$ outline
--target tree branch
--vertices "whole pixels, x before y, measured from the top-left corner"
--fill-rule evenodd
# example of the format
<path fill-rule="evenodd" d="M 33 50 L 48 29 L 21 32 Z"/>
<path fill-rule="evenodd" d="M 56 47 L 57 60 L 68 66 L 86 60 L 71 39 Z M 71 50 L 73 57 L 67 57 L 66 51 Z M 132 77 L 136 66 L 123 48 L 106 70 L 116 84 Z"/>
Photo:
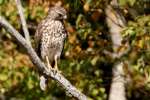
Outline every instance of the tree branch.
<path fill-rule="evenodd" d="M 105 50 L 104 49 L 103 53 L 109 56 L 114 59 L 118 58 L 119 59 L 128 54 L 131 50 L 131 45 L 130 47 L 128 43 L 126 44 L 127 48 L 126 46 L 127 49 L 126 50 L 122 52 L 119 52 L 115 53 L 117 52 L 112 52 Z"/>
<path fill-rule="evenodd" d="M 71 94 L 71 95 L 79 100 L 87 100 L 87 97 L 74 87 L 64 76 L 59 73 L 56 73 L 51 70 L 50 71 L 46 69 L 45 70 L 46 66 L 44 64 L 39 58 L 35 52 L 31 45 L 29 45 L 27 41 L 23 38 L 17 30 L 13 28 L 14 27 L 10 25 L 8 21 L 7 21 L 2 17 L 0 15 L 0 25 L 1 25 L 9 32 L 10 32 L 11 35 L 14 36 L 19 43 L 23 45 L 22 46 L 26 49 L 28 54 L 29 54 L 30 58 L 33 63 L 37 68 L 40 72 L 42 72 L 49 77 L 50 77 L 57 81 L 61 86 L 62 87 L 66 90 L 67 93 Z"/>
<path fill-rule="evenodd" d="M 23 12 L 23 8 L 21 4 L 20 0 L 16 0 L 16 3 L 18 11 L 21 21 L 23 29 L 23 30 L 25 37 L 25 38 L 30 45 L 31 45 L 30 39 L 29 32 L 27 28 L 27 26 Z"/>

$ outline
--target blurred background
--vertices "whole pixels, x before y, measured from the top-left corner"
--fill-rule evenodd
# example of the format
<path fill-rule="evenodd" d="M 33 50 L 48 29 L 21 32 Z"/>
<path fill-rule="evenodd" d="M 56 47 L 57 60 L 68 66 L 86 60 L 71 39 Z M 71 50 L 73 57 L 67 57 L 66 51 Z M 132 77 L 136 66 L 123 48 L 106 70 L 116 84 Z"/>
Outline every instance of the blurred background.
<path fill-rule="evenodd" d="M 150 43 L 150 0 L 119 0 L 119 5 L 127 22 L 127 26 L 123 28 L 123 31 L 121 32 L 123 40 L 123 44 L 127 41 L 129 42 L 131 49 L 129 53 L 119 59 L 114 59 L 110 56 L 104 53 L 105 50 L 113 52 L 111 38 L 108 27 L 105 20 L 106 19 L 105 10 L 107 5 L 109 4 L 110 0 L 43 0 L 21 0 L 24 10 L 25 17 L 27 22 L 29 31 L 32 39 L 33 47 L 34 43 L 33 39 L 36 28 L 39 22 L 45 17 L 50 6 L 57 4 L 61 4 L 67 10 L 68 14 L 68 18 L 65 22 L 66 29 L 69 33 L 68 39 L 66 41 L 63 53 L 61 60 L 59 64 L 59 68 L 64 76 L 76 87 L 85 94 L 92 100 L 107 100 L 108 98 L 111 83 L 112 75 L 112 68 L 116 60 L 125 60 L 129 62 L 124 66 L 125 76 L 123 76 L 127 79 L 126 86 L 126 95 L 128 100 L 150 100 Z M 0 26 L 0 99 L 3 100 L 74 100 L 70 97 L 64 91 L 55 81 L 51 80 L 48 85 L 48 90 L 44 92 L 40 90 L 39 84 L 38 73 L 34 66 L 30 60 L 24 49 L 5 29 Z M 0 15 L 4 17 L 23 35 L 23 31 L 20 23 L 20 19 L 16 5 L 15 0 L 0 0 Z"/>

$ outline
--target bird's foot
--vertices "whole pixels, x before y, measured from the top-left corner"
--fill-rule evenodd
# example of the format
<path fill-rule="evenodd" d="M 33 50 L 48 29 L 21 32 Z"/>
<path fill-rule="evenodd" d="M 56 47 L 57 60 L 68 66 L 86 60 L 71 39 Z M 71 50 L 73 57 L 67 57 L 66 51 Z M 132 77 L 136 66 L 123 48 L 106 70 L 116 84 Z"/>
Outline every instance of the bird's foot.
<path fill-rule="evenodd" d="M 56 64 L 53 69 L 54 73 L 56 74 L 57 73 L 61 73 L 61 72 L 58 68 Z"/>
<path fill-rule="evenodd" d="M 59 71 L 58 68 L 56 66 L 52 67 L 51 65 L 47 65 L 47 67 L 45 68 L 48 72 L 52 72 L 51 71 L 55 74 L 57 73 L 61 73 L 60 69 Z"/>
<path fill-rule="evenodd" d="M 50 72 L 53 68 L 52 67 L 47 56 L 46 55 L 47 67 L 45 69 Z"/>
<path fill-rule="evenodd" d="M 63 72 L 57 69 L 55 69 L 56 72 L 61 74 Z"/>
<path fill-rule="evenodd" d="M 54 69 L 56 73 L 60 73 L 62 72 L 58 70 L 58 63 L 57 62 L 58 58 L 57 60 L 58 56 L 56 54 L 54 58 L 55 63 L 54 68 L 52 69 Z"/>

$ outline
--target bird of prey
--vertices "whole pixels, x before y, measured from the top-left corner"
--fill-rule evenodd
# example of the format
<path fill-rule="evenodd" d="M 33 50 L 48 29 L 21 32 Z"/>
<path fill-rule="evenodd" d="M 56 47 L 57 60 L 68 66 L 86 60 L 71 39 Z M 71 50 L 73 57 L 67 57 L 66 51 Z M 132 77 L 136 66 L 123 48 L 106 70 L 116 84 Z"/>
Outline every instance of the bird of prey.
<path fill-rule="evenodd" d="M 48 71 L 49 70 L 53 70 L 58 72 L 58 70 L 57 63 L 60 58 L 64 46 L 64 42 L 67 36 L 67 33 L 64 25 L 63 20 L 67 18 L 67 14 L 66 10 L 62 7 L 58 6 L 54 6 L 49 9 L 47 17 L 43 20 L 39 24 L 36 31 L 35 36 L 35 49 L 38 55 L 41 59 L 47 66 Z M 42 90 L 45 90 L 45 81 L 41 81 L 40 86 Z M 42 78 L 44 78 L 43 75 Z"/>

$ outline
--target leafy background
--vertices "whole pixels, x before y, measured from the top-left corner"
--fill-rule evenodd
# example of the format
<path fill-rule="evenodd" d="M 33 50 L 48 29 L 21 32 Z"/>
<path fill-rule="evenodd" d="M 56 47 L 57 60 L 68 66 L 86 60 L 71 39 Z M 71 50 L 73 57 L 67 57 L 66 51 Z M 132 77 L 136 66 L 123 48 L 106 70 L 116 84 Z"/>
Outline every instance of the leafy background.
<path fill-rule="evenodd" d="M 33 38 L 37 24 L 46 16 L 49 7 L 57 3 L 62 3 L 67 10 L 68 14 L 68 18 L 65 22 L 66 29 L 69 33 L 69 36 L 66 42 L 63 54 L 61 60 L 59 64 L 59 68 L 64 76 L 74 85 L 80 90 L 84 93 L 89 96 L 91 100 L 106 100 L 108 96 L 111 82 L 112 72 L 112 67 L 115 61 L 109 56 L 103 53 L 104 50 L 112 51 L 112 44 L 110 36 L 108 32 L 108 28 L 105 21 L 105 15 L 104 11 L 109 0 L 60 0 L 62 1 L 54 0 L 21 0 L 24 8 L 24 12 L 32 40 L 33 46 L 34 42 Z M 149 9 L 150 5 L 148 0 L 119 0 L 119 4 L 123 11 L 124 11 L 124 15 L 127 21 L 127 27 L 124 28 L 122 32 L 123 42 L 123 46 L 127 41 L 131 47 L 131 49 L 129 53 L 120 59 L 127 61 L 124 67 L 125 72 L 125 76 L 128 80 L 126 90 L 127 94 L 127 98 L 133 100 L 149 100 L 150 98 L 149 91 L 150 93 L 150 62 L 149 64 L 150 56 L 150 22 Z M 0 26 L 0 97 L 1 99 L 5 98 L 7 100 L 72 100 L 68 93 L 64 93 L 64 90 L 54 81 L 50 79 L 48 90 L 44 92 L 40 90 L 39 85 L 38 73 L 25 51 L 20 44 L 17 43 L 15 39 Z M 0 15 L 4 16 L 19 32 L 23 35 L 19 17 L 16 6 L 14 0 L 0 0 Z M 135 17 L 129 14 L 127 8 L 132 8 L 137 10 L 139 14 Z"/>

